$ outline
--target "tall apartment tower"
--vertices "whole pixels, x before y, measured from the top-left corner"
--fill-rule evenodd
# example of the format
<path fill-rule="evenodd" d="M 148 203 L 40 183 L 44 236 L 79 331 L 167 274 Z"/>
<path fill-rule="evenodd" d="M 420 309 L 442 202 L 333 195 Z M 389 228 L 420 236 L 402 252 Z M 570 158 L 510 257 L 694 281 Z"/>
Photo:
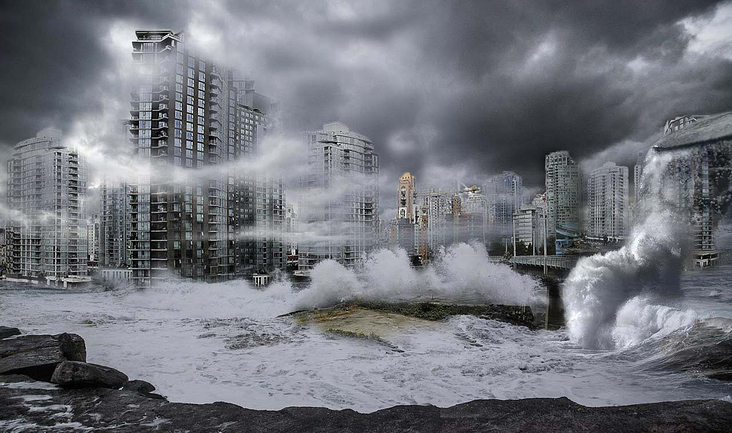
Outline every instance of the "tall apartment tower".
<path fill-rule="evenodd" d="M 596 237 L 606 237 L 614 239 L 625 238 L 628 234 L 628 194 L 629 190 L 628 179 L 628 168 L 624 166 L 617 166 L 614 162 L 609 162 L 592 171 L 588 180 L 589 234 Z"/>
<path fill-rule="evenodd" d="M 488 226 L 493 235 L 497 235 L 503 238 L 511 236 L 513 217 L 524 203 L 522 177 L 511 171 L 505 171 L 501 174 L 490 178 L 484 187 L 485 194 L 487 202 Z"/>
<path fill-rule="evenodd" d="M 643 169 L 645 158 L 646 152 L 639 152 L 637 156 L 637 160 L 634 166 L 633 178 L 634 188 L 634 204 L 640 203 L 641 193 L 641 188 Z"/>
<path fill-rule="evenodd" d="M 139 285 L 149 285 L 172 274 L 201 281 L 218 281 L 231 278 L 235 267 L 235 233 L 229 214 L 234 212 L 235 176 L 224 169 L 213 168 L 237 156 L 236 125 L 237 92 L 232 89 L 228 73 L 185 48 L 182 35 L 169 30 L 136 31 L 137 40 L 133 41 L 133 61 L 139 65 L 139 84 L 132 93 L 130 128 L 133 143 L 142 162 L 150 165 L 149 174 L 142 174 L 130 187 L 131 226 L 130 240 L 133 281 Z"/>
<path fill-rule="evenodd" d="M 87 274 L 87 235 L 83 204 L 86 193 L 86 163 L 77 151 L 62 144 L 62 133 L 57 130 L 47 128 L 38 132 L 37 136 L 23 141 L 16 145 L 8 162 L 7 199 L 9 207 L 17 217 L 9 223 L 12 234 L 8 274 L 30 277 L 45 277 L 83 276 Z"/>
<path fill-rule="evenodd" d="M 567 151 L 556 151 L 545 156 L 545 179 L 547 210 L 548 219 L 547 224 L 549 237 L 556 237 L 558 230 L 563 231 L 578 232 L 580 223 L 581 181 L 579 166 L 572 158 Z"/>
<path fill-rule="evenodd" d="M 299 268 L 308 271 L 323 259 L 334 259 L 347 266 L 355 266 L 377 245 L 379 222 L 378 199 L 379 195 L 378 180 L 378 157 L 369 138 L 349 130 L 348 126 L 339 122 L 325 124 L 321 131 L 306 132 L 308 148 L 308 176 L 302 183 L 306 193 L 301 206 L 301 220 L 318 230 L 317 238 L 302 242 L 299 247 Z"/>

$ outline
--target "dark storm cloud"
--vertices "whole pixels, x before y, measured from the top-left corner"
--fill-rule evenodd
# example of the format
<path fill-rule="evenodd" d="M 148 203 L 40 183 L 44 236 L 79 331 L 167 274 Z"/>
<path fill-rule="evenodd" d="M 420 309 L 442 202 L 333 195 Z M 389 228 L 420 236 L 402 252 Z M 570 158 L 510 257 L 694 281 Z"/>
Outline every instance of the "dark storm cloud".
<path fill-rule="evenodd" d="M 417 174 L 418 181 L 435 180 L 437 171 L 476 182 L 495 172 L 513 169 L 524 176 L 526 185 L 537 187 L 543 183 L 543 158 L 547 152 L 566 148 L 578 159 L 588 159 L 607 148 L 620 149 L 612 154 L 623 159 L 622 143 L 639 142 L 657 132 L 667 117 L 689 112 L 699 113 L 732 110 L 732 63 L 728 57 L 688 51 L 693 37 L 679 21 L 691 17 L 712 17 L 717 10 L 717 2 L 691 1 L 540 2 L 525 0 L 506 2 L 373 1 L 369 2 L 233 1 L 209 2 L 4 2 L 0 17 L 3 67 L 0 72 L 5 89 L 0 106 L 1 141 L 9 145 L 29 136 L 48 123 L 62 126 L 100 108 L 100 76 L 115 66 L 104 40 L 112 24 L 121 20 L 131 26 L 183 29 L 214 57 L 254 76 L 258 90 L 280 100 L 290 130 L 314 129 L 331 120 L 341 120 L 373 140 L 380 154 L 384 207 L 389 207 L 397 178 L 404 170 Z M 129 44 L 119 48 L 129 52 Z"/>

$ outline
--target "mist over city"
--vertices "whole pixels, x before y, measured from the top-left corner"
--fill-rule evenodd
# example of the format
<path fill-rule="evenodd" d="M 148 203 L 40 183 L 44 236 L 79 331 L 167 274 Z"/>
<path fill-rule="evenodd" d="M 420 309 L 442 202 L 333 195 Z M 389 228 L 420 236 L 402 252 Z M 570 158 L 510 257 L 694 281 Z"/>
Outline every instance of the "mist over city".
<path fill-rule="evenodd" d="M 0 178 L 0 431 L 321 431 L 728 431 L 732 414 L 732 1 L 600 2 L 283 1 L 15 1 L 1 0 Z"/>

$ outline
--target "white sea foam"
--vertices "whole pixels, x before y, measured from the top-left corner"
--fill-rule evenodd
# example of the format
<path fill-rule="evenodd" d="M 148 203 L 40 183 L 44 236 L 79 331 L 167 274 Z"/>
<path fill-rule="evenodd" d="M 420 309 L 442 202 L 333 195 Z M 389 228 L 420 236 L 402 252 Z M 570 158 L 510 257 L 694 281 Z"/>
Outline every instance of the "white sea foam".
<path fill-rule="evenodd" d="M 662 329 L 676 324 L 677 316 L 673 314 L 660 314 L 660 309 L 650 322 L 668 319 L 668 324 L 630 326 L 626 323 L 618 322 L 621 307 L 626 304 L 626 312 L 632 309 L 637 303 L 626 303 L 640 294 L 650 294 L 657 298 L 679 296 L 680 292 L 680 279 L 689 242 L 687 230 L 671 212 L 666 199 L 670 195 L 663 188 L 662 177 L 670 157 L 651 152 L 644 168 L 643 188 L 646 196 L 637 212 L 644 216 L 633 229 L 627 243 L 618 250 L 581 259 L 565 282 L 563 293 L 568 331 L 572 339 L 583 346 L 591 348 L 609 348 L 642 340 L 651 328 Z M 629 335 L 631 329 L 636 331 L 637 335 Z"/>

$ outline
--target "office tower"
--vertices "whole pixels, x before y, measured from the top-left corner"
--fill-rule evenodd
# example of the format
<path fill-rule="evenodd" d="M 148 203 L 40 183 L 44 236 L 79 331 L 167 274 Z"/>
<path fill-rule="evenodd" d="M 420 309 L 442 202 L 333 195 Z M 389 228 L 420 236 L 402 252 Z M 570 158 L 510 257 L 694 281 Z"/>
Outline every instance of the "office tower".
<path fill-rule="evenodd" d="M 101 186 L 101 209 L 99 233 L 99 265 L 103 268 L 112 268 L 127 267 L 131 264 L 129 242 L 131 225 L 130 220 L 131 213 L 130 200 L 130 187 L 127 182 L 104 177 Z"/>
<path fill-rule="evenodd" d="M 285 223 L 286 243 L 285 247 L 287 256 L 297 255 L 297 238 L 296 238 L 298 231 L 298 215 L 294 208 L 293 204 L 290 203 L 285 205 Z"/>
<path fill-rule="evenodd" d="M 567 151 L 557 151 L 545 156 L 545 180 L 548 224 L 548 236 L 557 238 L 557 232 L 560 231 L 569 236 L 578 233 L 580 222 L 581 180 L 579 166 L 571 157 Z"/>
<path fill-rule="evenodd" d="M 609 162 L 592 171 L 588 180 L 589 232 L 590 236 L 603 238 L 604 237 L 615 240 L 625 238 L 628 234 L 628 168 L 624 166 L 617 166 L 614 162 Z"/>
<path fill-rule="evenodd" d="M 428 188 L 417 192 L 416 204 L 421 236 L 421 240 L 420 253 L 423 258 L 428 258 L 442 246 L 448 245 L 452 238 L 452 227 L 448 220 L 452 221 L 453 193 L 444 191 L 434 188 Z"/>
<path fill-rule="evenodd" d="M 415 189 L 415 177 L 407 172 L 400 176 L 397 193 L 397 219 L 405 219 L 410 223 L 415 223 L 415 208 L 414 203 L 416 190 Z"/>
<path fill-rule="evenodd" d="M 694 265 L 701 267 L 713 266 L 719 257 L 714 238 L 714 226 L 729 205 L 729 196 L 728 187 L 732 180 L 729 168 L 732 160 L 732 145 L 729 140 L 730 132 L 732 128 L 732 111 L 713 115 L 681 116 L 667 122 L 664 131 L 664 136 L 653 145 L 652 150 L 669 156 L 669 160 L 661 180 L 661 189 L 667 202 L 674 210 L 679 219 L 689 225 L 695 249 L 694 254 Z"/>
<path fill-rule="evenodd" d="M 514 213 L 518 211 L 524 201 L 524 190 L 522 184 L 522 177 L 511 171 L 505 171 L 501 174 L 490 178 L 483 187 L 487 203 L 487 207 L 488 229 L 491 233 L 491 235 L 506 239 L 512 236 L 512 221 Z"/>
<path fill-rule="evenodd" d="M 488 203 L 478 187 L 473 187 L 462 190 L 459 195 L 460 205 L 460 209 L 457 221 L 456 235 L 455 242 L 468 242 L 477 240 L 481 242 L 485 243 L 488 229 L 488 212 L 487 214 Z"/>
<path fill-rule="evenodd" d="M 40 131 L 36 137 L 25 140 L 16 145 L 8 162 L 7 201 L 13 215 L 10 225 L 13 235 L 8 273 L 21 276 L 34 277 L 46 276 L 56 279 L 67 276 L 85 276 L 87 272 L 87 262 L 86 221 L 83 210 L 83 203 L 86 193 L 86 163 L 76 150 L 62 144 L 62 132 L 49 128 Z"/>
<path fill-rule="evenodd" d="M 321 131 L 306 132 L 308 151 L 308 176 L 302 181 L 305 194 L 301 206 L 301 219 L 316 236 L 302 242 L 299 248 L 299 261 L 300 269 L 307 271 L 324 259 L 334 259 L 347 266 L 353 266 L 362 261 L 366 254 L 373 249 L 378 239 L 378 157 L 369 138 L 351 131 L 344 123 L 335 122 L 324 125 Z"/>

